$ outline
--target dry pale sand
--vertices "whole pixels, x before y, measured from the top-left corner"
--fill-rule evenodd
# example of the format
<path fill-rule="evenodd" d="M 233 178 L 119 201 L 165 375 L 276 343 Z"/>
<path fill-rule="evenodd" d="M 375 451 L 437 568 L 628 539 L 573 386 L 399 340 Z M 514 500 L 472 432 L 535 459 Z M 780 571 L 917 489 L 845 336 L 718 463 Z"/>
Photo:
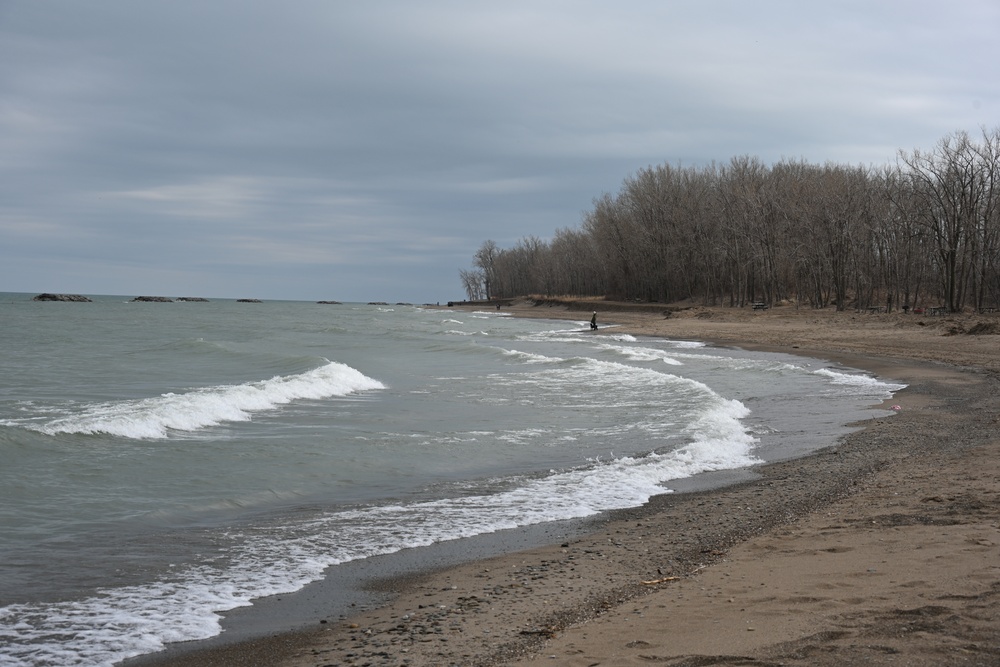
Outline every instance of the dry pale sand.
<path fill-rule="evenodd" d="M 658 496 L 643 508 L 610 514 L 594 524 L 590 532 L 553 545 L 377 584 L 398 594 L 390 605 L 316 625 L 316 629 L 163 660 L 170 665 L 282 665 L 293 667 L 332 665 L 780 665 L 1000 665 L 1000 438 L 996 437 L 1000 402 L 1000 315 L 940 317 L 801 311 L 783 307 L 765 311 L 693 308 L 664 317 L 661 311 L 612 311 L 598 306 L 599 323 L 620 325 L 597 332 L 620 331 L 787 351 L 843 362 L 910 385 L 891 401 L 903 408 L 891 418 L 873 420 L 828 450 L 800 459 L 757 467 L 758 478 L 714 490 Z M 590 312 L 524 304 L 507 309 L 520 316 L 589 320 Z"/>

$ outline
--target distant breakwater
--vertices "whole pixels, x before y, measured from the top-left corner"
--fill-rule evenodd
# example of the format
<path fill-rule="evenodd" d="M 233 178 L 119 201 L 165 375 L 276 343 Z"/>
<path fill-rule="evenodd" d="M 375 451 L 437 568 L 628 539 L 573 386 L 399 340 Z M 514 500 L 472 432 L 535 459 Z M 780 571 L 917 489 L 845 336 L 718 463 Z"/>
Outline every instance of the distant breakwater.
<path fill-rule="evenodd" d="M 45 302 L 47 301 L 56 302 L 94 302 L 91 298 L 83 295 L 73 294 L 41 293 L 32 298 L 33 301 Z M 182 297 L 148 296 L 138 296 L 129 300 L 131 302 L 171 303 L 176 301 L 181 302 L 209 302 L 209 299 L 202 297 Z M 262 303 L 261 299 L 236 299 L 237 302 L 252 303 Z"/>
<path fill-rule="evenodd" d="M 69 294 L 58 294 L 44 293 L 33 297 L 33 301 L 49 301 L 72 302 L 93 302 L 90 298 L 81 295 Z"/>
<path fill-rule="evenodd" d="M 202 297 L 181 297 L 151 296 L 145 295 L 131 298 L 129 302 L 163 303 L 184 302 L 209 302 L 209 299 Z M 42 302 L 46 301 L 57 302 L 92 302 L 93 300 L 87 296 L 76 294 L 42 293 L 33 297 L 32 300 Z M 239 303 L 263 303 L 263 300 L 255 298 L 240 298 L 234 300 Z M 316 304 L 333 305 L 342 305 L 344 302 L 333 300 L 319 300 Z M 389 302 L 379 301 L 368 302 L 368 305 L 383 306 L 389 306 Z M 396 302 L 396 306 L 403 306 L 414 305 L 410 303 Z"/>

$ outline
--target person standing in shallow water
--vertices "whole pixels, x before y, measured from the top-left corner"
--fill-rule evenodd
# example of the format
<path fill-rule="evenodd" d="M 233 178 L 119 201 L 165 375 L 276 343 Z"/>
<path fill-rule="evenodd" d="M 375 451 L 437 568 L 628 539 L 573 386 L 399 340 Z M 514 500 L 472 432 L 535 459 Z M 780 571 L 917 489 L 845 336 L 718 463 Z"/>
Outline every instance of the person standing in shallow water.
<path fill-rule="evenodd" d="M 597 314 L 595 310 L 592 317 L 590 322 L 590 326 L 591 330 L 596 330 L 598 329 L 597 324 Z"/>

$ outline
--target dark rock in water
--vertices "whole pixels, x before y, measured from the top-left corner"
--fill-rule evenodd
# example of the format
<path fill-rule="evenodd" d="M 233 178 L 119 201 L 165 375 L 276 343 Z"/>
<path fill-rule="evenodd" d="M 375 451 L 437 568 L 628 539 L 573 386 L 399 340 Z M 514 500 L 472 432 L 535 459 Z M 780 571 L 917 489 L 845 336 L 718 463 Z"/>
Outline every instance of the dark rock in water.
<path fill-rule="evenodd" d="M 237 299 L 236 301 L 240 303 L 261 303 L 263 302 L 259 299 Z"/>
<path fill-rule="evenodd" d="M 91 299 L 82 295 L 70 294 L 61 294 L 43 293 L 36 296 L 31 300 L 36 301 L 48 301 L 71 302 L 92 302 Z"/>
<path fill-rule="evenodd" d="M 165 303 L 169 303 L 173 302 L 173 299 L 167 297 L 157 296 L 137 296 L 130 301 L 135 302 L 150 302 Z"/>
<path fill-rule="evenodd" d="M 368 302 L 368 305 L 381 306 L 389 306 L 388 302 Z"/>
<path fill-rule="evenodd" d="M 185 302 L 206 302 L 210 301 L 206 298 L 198 297 L 179 297 L 176 301 Z"/>
<path fill-rule="evenodd" d="M 321 304 L 341 305 L 341 302 L 337 301 L 327 300 L 322 300 L 324 301 L 319 301 L 316 303 Z"/>

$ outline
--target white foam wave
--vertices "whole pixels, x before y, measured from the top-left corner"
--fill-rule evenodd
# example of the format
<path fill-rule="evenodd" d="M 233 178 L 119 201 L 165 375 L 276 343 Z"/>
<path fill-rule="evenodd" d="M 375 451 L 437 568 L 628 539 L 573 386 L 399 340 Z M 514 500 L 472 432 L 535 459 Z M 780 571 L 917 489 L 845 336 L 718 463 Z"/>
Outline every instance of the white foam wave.
<path fill-rule="evenodd" d="M 164 438 L 172 431 L 194 431 L 226 422 L 249 421 L 254 413 L 270 410 L 298 399 L 321 399 L 352 394 L 356 392 L 386 388 L 382 383 L 366 376 L 352 367 L 336 362 L 331 362 L 301 374 L 274 377 L 268 380 L 241 384 L 201 388 L 178 394 L 170 393 L 150 398 L 98 404 L 88 407 L 81 412 L 28 427 L 47 434 L 106 434 L 137 439 Z"/>
<path fill-rule="evenodd" d="M 706 343 L 700 341 L 672 340 L 669 343 L 674 346 L 680 348 L 700 348 L 708 346 Z"/>
<path fill-rule="evenodd" d="M 564 360 L 556 357 L 551 357 L 534 353 L 526 352 L 515 350 L 504 350 L 503 353 L 505 356 L 509 356 L 528 363 L 556 363 Z"/>
<path fill-rule="evenodd" d="M 534 342 L 541 341 L 549 343 L 579 343 L 587 339 L 582 331 L 575 332 L 571 331 L 566 331 L 562 332 L 547 332 L 549 333 L 517 337 L 517 340 L 530 341 Z"/>
<path fill-rule="evenodd" d="M 633 346 L 620 346 L 608 344 L 598 345 L 598 349 L 610 351 L 620 355 L 631 361 L 644 362 L 661 361 L 669 365 L 674 365 L 679 366 L 684 363 L 677 359 L 677 355 L 673 355 L 665 350 L 653 348 Z"/>
<path fill-rule="evenodd" d="M 829 378 L 833 384 L 849 386 L 861 390 L 865 393 L 888 398 L 895 392 L 904 388 L 908 385 L 888 382 L 868 375 L 835 371 L 827 368 L 815 370 L 815 374 Z"/>
<path fill-rule="evenodd" d="M 517 334 L 515 336 L 515 340 L 553 342 L 570 342 L 575 343 L 584 340 L 591 340 L 591 332 L 589 328 L 589 322 L 580 321 L 575 323 L 574 328 L 563 328 Z"/>

